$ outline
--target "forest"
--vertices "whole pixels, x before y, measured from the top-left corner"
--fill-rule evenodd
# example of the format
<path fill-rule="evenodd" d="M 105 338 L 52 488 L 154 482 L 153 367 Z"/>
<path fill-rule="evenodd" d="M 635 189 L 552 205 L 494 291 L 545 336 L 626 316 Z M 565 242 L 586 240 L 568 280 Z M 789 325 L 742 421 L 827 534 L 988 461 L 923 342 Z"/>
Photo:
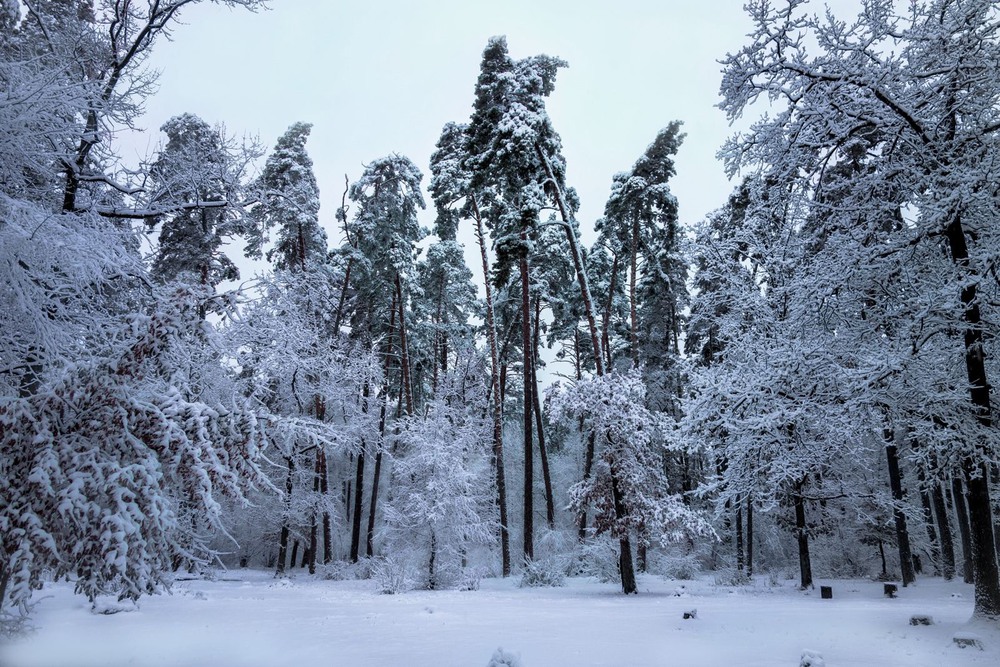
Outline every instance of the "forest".
<path fill-rule="evenodd" d="M 644 573 L 686 580 L 706 572 L 735 587 L 772 572 L 810 591 L 818 579 L 857 578 L 912 585 L 921 575 L 974 584 L 973 618 L 1000 624 L 1000 444 L 991 411 L 1000 309 L 1000 8 L 991 0 L 866 1 L 857 16 L 839 17 L 806 0 L 750 0 L 745 7 L 753 26 L 741 49 L 721 59 L 720 107 L 730 120 L 749 120 L 718 153 L 734 188 L 699 225 L 681 226 L 672 183 L 685 120 L 667 121 L 628 170 L 615 174 L 601 218 L 582 221 L 559 134 L 546 110 L 566 62 L 550 55 L 523 55 L 502 36 L 485 43 L 477 79 L 468 81 L 468 118 L 445 118 L 429 165 L 398 154 L 374 157 L 343 183 L 317 183 L 309 151 L 310 123 L 294 119 L 272 148 L 236 137 L 188 112 L 160 126 L 159 144 L 138 166 L 127 163 L 114 137 L 134 125 L 156 86 L 147 58 L 199 0 L 0 0 L 0 627 L 14 634 L 28 621 L 46 582 L 66 581 L 90 603 L 108 595 L 125 602 L 168 590 L 176 578 L 251 567 L 285 577 L 374 580 L 381 591 L 476 589 L 484 579 L 513 577 L 526 587 L 559 585 L 566 577 L 592 576 L 637 596 Z M 334 228 L 320 224 L 319 186 L 340 193 Z M 244 11 L 265 9 L 265 0 L 213 0 Z M 267 272 L 240 276 L 245 257 L 266 261 Z M 481 261 L 467 266 L 465 244 Z"/>

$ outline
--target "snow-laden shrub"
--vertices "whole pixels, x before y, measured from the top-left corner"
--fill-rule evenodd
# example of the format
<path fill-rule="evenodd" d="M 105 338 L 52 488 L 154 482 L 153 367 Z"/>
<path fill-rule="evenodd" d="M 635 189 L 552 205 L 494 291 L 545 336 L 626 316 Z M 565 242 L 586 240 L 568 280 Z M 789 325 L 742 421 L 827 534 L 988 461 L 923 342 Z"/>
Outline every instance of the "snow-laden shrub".
<path fill-rule="evenodd" d="M 519 654 L 508 652 L 501 647 L 496 650 L 487 666 L 488 667 L 524 667 Z"/>
<path fill-rule="evenodd" d="M 714 583 L 718 586 L 742 586 L 750 584 L 751 580 L 745 570 L 740 570 L 736 568 L 724 568 L 714 572 Z"/>
<path fill-rule="evenodd" d="M 486 572 L 485 568 L 479 567 L 467 567 L 462 570 L 457 581 L 456 586 L 459 591 L 475 591 L 479 590 L 481 582 Z"/>
<path fill-rule="evenodd" d="M 670 579 L 681 580 L 692 580 L 696 578 L 701 571 L 701 565 L 698 554 L 694 552 L 688 553 L 666 553 L 660 562 L 659 569 L 662 575 Z"/>
<path fill-rule="evenodd" d="M 371 568 L 372 576 L 376 583 L 378 592 L 384 594 L 400 594 L 412 590 L 414 583 L 411 566 L 408 559 L 394 555 L 376 559 L 373 559 Z"/>
<path fill-rule="evenodd" d="M 548 558 L 544 559 L 531 560 L 526 563 L 519 585 L 521 587 L 560 587 L 565 585 L 565 575 L 563 565 L 556 558 Z"/>
<path fill-rule="evenodd" d="M 322 580 L 339 581 L 356 579 L 357 566 L 346 561 L 340 560 L 317 566 L 317 573 Z"/>
<path fill-rule="evenodd" d="M 620 579 L 619 562 L 619 546 L 618 541 L 605 534 L 581 543 L 577 548 L 573 562 L 572 573 L 578 576 L 591 576 L 603 583 L 615 582 Z"/>

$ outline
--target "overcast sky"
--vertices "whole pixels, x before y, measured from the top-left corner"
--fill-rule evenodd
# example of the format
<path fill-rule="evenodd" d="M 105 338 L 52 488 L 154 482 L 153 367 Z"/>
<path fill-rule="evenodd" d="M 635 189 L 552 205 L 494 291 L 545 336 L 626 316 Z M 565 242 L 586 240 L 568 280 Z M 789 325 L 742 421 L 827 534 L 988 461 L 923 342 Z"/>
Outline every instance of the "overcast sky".
<path fill-rule="evenodd" d="M 150 64 L 161 72 L 159 93 L 149 100 L 142 125 L 148 132 L 137 150 L 152 150 L 161 139 L 156 129 L 170 116 L 191 111 L 211 123 L 224 123 L 230 134 L 256 133 L 268 150 L 291 123 L 304 120 L 315 125 L 308 146 L 321 189 L 324 224 L 333 232 L 333 214 L 340 201 L 345 173 L 354 182 L 366 162 L 393 152 L 408 156 L 429 176 L 429 159 L 444 122 L 468 120 L 482 51 L 490 35 L 506 35 L 514 59 L 547 52 L 570 62 L 560 73 L 548 107 L 555 127 L 562 137 L 570 184 L 578 190 L 583 204 L 578 218 L 586 230 L 601 215 L 613 173 L 628 169 L 662 128 L 674 119 L 682 120 L 687 137 L 677 159 L 677 175 L 671 186 L 679 199 L 681 222 L 690 225 L 723 203 L 731 188 L 714 154 L 732 130 L 717 107 L 720 77 L 718 59 L 742 46 L 750 26 L 738 0 L 493 0 L 385 0 L 378 2 L 319 0 L 273 0 L 271 10 L 255 14 L 202 3 L 183 12 L 172 41 L 157 43 Z M 853 5 L 852 0 L 836 0 L 835 5 Z M 429 226 L 433 217 L 429 210 L 423 219 Z"/>

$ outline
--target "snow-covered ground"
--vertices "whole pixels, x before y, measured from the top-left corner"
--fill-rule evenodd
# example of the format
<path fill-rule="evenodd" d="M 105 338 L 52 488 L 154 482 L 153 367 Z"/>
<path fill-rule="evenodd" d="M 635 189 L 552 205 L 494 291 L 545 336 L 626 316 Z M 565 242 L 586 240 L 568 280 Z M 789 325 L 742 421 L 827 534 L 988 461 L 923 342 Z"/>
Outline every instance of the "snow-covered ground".
<path fill-rule="evenodd" d="M 29 637 L 0 646 L 0 664 L 6 667 L 225 666 L 434 666 L 485 667 L 498 646 L 520 655 L 524 667 L 684 665 L 797 666 L 805 649 L 820 654 L 828 667 L 1000 665 L 1000 631 L 967 625 L 972 609 L 972 586 L 927 578 L 901 591 L 897 599 L 884 599 L 881 584 L 862 580 L 832 581 L 835 598 L 823 601 L 818 590 L 801 593 L 791 581 L 773 587 L 763 580 L 745 587 L 717 586 L 709 579 L 679 583 L 648 575 L 640 579 L 640 595 L 625 598 L 614 584 L 571 578 L 563 588 L 519 589 L 516 580 L 484 580 L 479 591 L 416 591 L 398 595 L 377 595 L 372 581 L 326 581 L 303 576 L 277 581 L 267 572 L 241 570 L 221 573 L 216 581 L 193 580 L 175 583 L 173 594 L 144 598 L 135 610 L 109 615 L 92 614 L 86 601 L 62 583 L 45 587 L 34 621 L 37 630 Z M 983 639 L 987 650 L 956 648 L 952 635 L 973 632 Z M 935 625 L 911 627 L 908 621 L 913 614 L 931 615 Z M 697 609 L 696 619 L 683 620 L 683 612 Z"/>

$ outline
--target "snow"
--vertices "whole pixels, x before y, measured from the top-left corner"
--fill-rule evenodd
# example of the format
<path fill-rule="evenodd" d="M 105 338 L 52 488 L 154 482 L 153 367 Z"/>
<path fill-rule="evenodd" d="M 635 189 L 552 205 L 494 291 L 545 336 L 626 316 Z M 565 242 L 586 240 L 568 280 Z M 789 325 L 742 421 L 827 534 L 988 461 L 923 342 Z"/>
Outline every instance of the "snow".
<path fill-rule="evenodd" d="M 47 584 L 39 596 L 33 635 L 0 646 L 0 663 L 8 667 L 226 666 L 381 665 L 486 667 L 501 646 L 506 654 L 519 656 L 523 667 L 620 665 L 763 666 L 798 664 L 808 650 L 832 666 L 1000 665 L 1000 628 L 969 622 L 973 599 L 971 585 L 928 578 L 901 590 L 898 599 L 884 599 L 881 583 L 864 580 L 834 580 L 835 599 L 822 601 L 817 591 L 800 592 L 791 580 L 770 586 L 763 577 L 746 587 L 717 586 L 707 579 L 684 582 L 685 597 L 674 596 L 680 583 L 645 574 L 639 578 L 639 596 L 623 596 L 616 584 L 576 578 L 561 588 L 518 589 L 517 578 L 484 580 L 478 591 L 415 591 L 400 595 L 378 595 L 373 581 L 329 581 L 304 576 L 275 581 L 270 572 L 241 570 L 219 573 L 216 580 L 177 581 L 171 595 L 143 598 L 135 610 L 106 615 L 92 613 L 85 598 L 72 595 L 70 583 Z M 951 638 L 974 631 L 986 650 L 957 648 Z M 909 626 L 913 614 L 934 615 L 934 626 Z M 698 619 L 683 621 L 682 614 L 697 605 Z"/>

